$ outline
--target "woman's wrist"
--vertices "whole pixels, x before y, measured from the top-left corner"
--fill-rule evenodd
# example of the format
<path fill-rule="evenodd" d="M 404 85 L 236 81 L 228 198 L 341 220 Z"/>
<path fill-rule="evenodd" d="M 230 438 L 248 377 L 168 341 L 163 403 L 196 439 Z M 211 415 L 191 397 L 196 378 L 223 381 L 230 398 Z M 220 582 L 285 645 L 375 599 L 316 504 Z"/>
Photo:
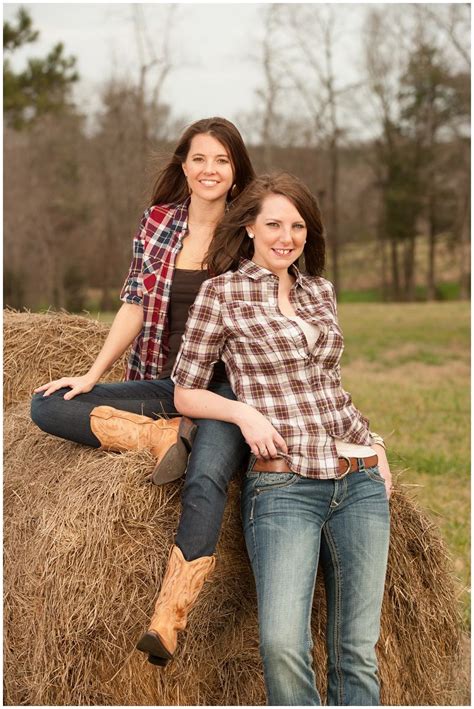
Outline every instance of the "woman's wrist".
<path fill-rule="evenodd" d="M 251 406 L 243 402 L 235 401 L 233 404 L 232 419 L 232 423 L 233 423 L 241 428 L 244 424 L 248 422 L 251 415 L 256 413 L 256 410 Z"/>
<path fill-rule="evenodd" d="M 103 372 L 99 373 L 93 372 L 95 371 L 91 368 L 84 376 L 85 378 L 90 384 L 95 385 L 100 379 L 103 373 Z"/>

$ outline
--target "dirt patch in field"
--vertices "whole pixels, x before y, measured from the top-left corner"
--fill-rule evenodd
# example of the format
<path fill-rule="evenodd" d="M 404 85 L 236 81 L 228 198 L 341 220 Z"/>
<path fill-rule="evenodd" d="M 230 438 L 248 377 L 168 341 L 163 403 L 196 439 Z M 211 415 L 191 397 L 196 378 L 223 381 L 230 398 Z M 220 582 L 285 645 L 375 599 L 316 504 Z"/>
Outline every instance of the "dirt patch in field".
<path fill-rule="evenodd" d="M 368 367 L 367 361 L 362 359 L 354 360 L 344 366 L 344 373 L 349 376 L 366 378 L 370 376 L 370 380 L 382 382 L 389 380 L 394 382 L 398 381 L 406 383 L 408 381 L 414 382 L 417 386 L 422 384 L 433 387 L 433 382 L 437 379 L 444 381 L 470 381 L 470 367 L 469 362 L 457 360 L 448 360 L 440 364 L 428 364 L 418 361 L 404 361 L 400 364 L 398 351 L 393 351 L 393 365 L 388 365 L 385 360 L 390 359 L 390 352 L 384 354 L 384 362 L 378 363 L 377 367 L 372 366 Z M 407 346 L 406 353 L 412 351 L 411 347 Z"/>

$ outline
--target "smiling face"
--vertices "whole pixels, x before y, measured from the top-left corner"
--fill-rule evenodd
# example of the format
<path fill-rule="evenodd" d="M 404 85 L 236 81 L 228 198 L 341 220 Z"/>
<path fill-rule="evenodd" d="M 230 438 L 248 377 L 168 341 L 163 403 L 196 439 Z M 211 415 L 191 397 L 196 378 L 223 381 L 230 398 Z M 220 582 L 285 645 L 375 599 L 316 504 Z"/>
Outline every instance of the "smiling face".
<path fill-rule="evenodd" d="M 304 220 L 292 202 L 281 194 L 270 194 L 263 200 L 261 210 L 254 223 L 247 227 L 248 234 L 253 235 L 254 253 L 252 261 L 278 275 L 287 271 L 289 266 L 297 260 L 303 251 L 307 234 L 307 228 Z"/>
<path fill-rule="evenodd" d="M 185 161 L 182 165 L 188 184 L 191 193 L 207 201 L 213 201 L 226 198 L 228 192 L 233 185 L 234 173 L 229 153 L 223 144 L 211 135 L 203 133 L 193 137 L 188 154 Z"/>

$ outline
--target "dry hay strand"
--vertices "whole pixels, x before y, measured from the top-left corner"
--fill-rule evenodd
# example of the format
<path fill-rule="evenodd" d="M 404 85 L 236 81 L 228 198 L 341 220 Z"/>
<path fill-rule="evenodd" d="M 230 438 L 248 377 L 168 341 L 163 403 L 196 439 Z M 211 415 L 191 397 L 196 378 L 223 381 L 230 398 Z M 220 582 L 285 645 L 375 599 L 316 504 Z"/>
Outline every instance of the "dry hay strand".
<path fill-rule="evenodd" d="M 35 314 L 7 309 L 4 313 L 4 406 L 20 402 L 30 397 L 35 388 L 53 379 L 65 376 L 79 376 L 85 374 L 97 356 L 109 330 L 109 326 L 89 318 L 70 314 L 65 312 L 49 312 L 45 314 Z M 123 356 L 103 380 L 118 381 L 124 377 L 126 356 Z"/>
<path fill-rule="evenodd" d="M 4 649 L 5 703 L 12 705 L 263 705 L 265 697 L 258 643 L 255 587 L 244 546 L 238 506 L 238 480 L 231 487 L 213 580 L 205 585 L 185 632 L 181 633 L 176 657 L 165 670 L 151 666 L 133 646 L 148 622 L 178 521 L 181 481 L 157 489 L 145 481 L 152 464 L 148 453 L 108 454 L 47 436 L 30 423 L 26 404 L 11 409 L 5 420 L 5 572 Z M 394 705 L 453 705 L 460 646 L 456 592 L 445 549 L 434 527 L 399 487 L 392 498 L 392 536 L 379 651 L 383 703 Z M 326 659 L 324 647 L 325 603 L 322 582 L 318 577 L 313 613 L 313 629 L 318 686 L 324 698 Z"/>

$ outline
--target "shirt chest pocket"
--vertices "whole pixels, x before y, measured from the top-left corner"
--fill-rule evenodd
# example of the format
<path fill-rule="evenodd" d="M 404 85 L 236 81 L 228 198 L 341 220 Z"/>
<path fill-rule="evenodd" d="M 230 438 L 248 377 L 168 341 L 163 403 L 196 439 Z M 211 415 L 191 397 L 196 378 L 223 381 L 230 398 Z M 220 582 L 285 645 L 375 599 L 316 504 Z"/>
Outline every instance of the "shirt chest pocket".
<path fill-rule="evenodd" d="M 269 317 L 265 312 L 262 305 L 256 304 L 236 303 L 226 307 L 224 321 L 229 333 L 229 337 L 232 351 L 239 369 L 244 373 L 270 375 L 285 370 L 298 368 L 302 355 L 296 348 L 294 338 L 289 328 L 284 326 L 280 320 Z"/>
<path fill-rule="evenodd" d="M 152 258 L 145 256 L 143 259 L 142 269 L 143 289 L 145 293 L 150 294 L 156 291 L 157 284 L 162 277 L 163 268 L 165 264 L 161 259 Z"/>
<path fill-rule="evenodd" d="M 226 305 L 223 312 L 223 317 L 224 323 L 231 336 L 243 340 L 247 339 L 264 338 L 272 334 L 274 330 L 271 321 L 265 311 L 263 305 L 257 304 L 251 304 L 240 302 L 234 302 Z"/>
<path fill-rule="evenodd" d="M 330 322 L 326 330 L 325 336 L 319 347 L 316 347 L 313 351 L 313 355 L 324 368 L 331 369 L 338 367 L 344 348 L 344 341 L 342 333 L 339 327 L 335 322 Z"/>

